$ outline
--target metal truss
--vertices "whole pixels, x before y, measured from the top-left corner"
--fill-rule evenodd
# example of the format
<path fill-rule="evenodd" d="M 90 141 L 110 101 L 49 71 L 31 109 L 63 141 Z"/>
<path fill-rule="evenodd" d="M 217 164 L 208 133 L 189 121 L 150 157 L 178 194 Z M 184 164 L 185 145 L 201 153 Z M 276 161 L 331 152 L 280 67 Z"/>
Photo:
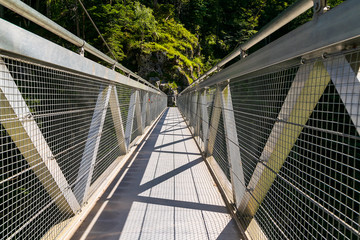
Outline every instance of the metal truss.
<path fill-rule="evenodd" d="M 355 239 L 360 236 L 359 214 L 358 210 L 360 191 L 355 185 L 360 184 L 359 154 L 360 126 L 359 39 L 360 33 L 354 11 L 360 7 L 358 1 L 348 1 L 333 10 L 315 17 L 314 20 L 216 74 L 191 86 L 178 96 L 177 103 L 204 154 L 228 200 L 233 204 L 241 226 L 249 239 L 291 239 L 296 238 Z M 305 43 L 309 34 L 320 40 L 315 43 Z M 196 124 L 201 123 L 203 136 L 199 139 Z M 328 30 L 339 24 L 345 27 L 336 29 L 337 33 Z M 328 33 L 321 33 L 323 25 Z"/>
<path fill-rule="evenodd" d="M 167 96 L 151 85 L 136 81 L 133 76 L 126 76 L 74 53 L 0 19 L 0 29 L 6 29 L 7 33 L 0 41 L 0 134 L 1 149 L 0 179 L 1 189 L 0 239 L 53 239 L 72 225 L 91 201 L 97 201 L 92 197 L 98 186 L 104 185 L 113 169 L 119 169 L 116 165 L 130 150 L 135 138 L 145 133 L 145 129 L 154 122 L 167 106 Z"/>

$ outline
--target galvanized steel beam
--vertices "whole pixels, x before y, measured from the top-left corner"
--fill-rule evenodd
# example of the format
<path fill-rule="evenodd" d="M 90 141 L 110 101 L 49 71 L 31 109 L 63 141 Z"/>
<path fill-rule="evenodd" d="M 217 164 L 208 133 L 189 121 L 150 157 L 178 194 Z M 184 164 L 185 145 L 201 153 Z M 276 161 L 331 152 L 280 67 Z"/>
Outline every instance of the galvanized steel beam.
<path fill-rule="evenodd" d="M 207 148 L 206 156 L 212 156 L 213 154 L 214 147 L 216 136 L 218 129 L 220 119 L 221 109 L 221 88 L 218 86 L 216 90 L 213 104 L 213 108 L 209 127 L 209 131 Z"/>
<path fill-rule="evenodd" d="M 138 96 L 138 91 L 136 90 L 135 89 L 131 95 L 128 112 L 126 124 L 125 133 L 125 139 L 127 150 L 128 151 L 130 146 L 132 133 L 133 133 L 133 124 L 135 119 L 133 118 L 137 117 L 136 118 L 137 123 L 139 123 L 138 119 L 139 115 L 141 119 L 140 112 L 139 114 L 135 112 L 139 111 Z"/>
<path fill-rule="evenodd" d="M 94 111 L 91 122 L 86 142 L 81 161 L 74 190 L 77 199 L 80 203 L 85 202 L 88 196 L 91 181 L 96 160 L 101 138 L 104 123 L 111 93 L 112 87 L 108 86 L 106 87 L 102 86 L 99 93 Z"/>
<path fill-rule="evenodd" d="M 231 93 L 229 84 L 221 91 L 221 101 L 224 124 L 225 138 L 227 149 L 227 157 L 231 167 L 230 171 L 232 186 L 233 193 L 236 206 L 238 208 L 244 195 L 246 190 L 241 156 L 240 151 L 237 133 L 237 131 L 232 100 Z"/>
<path fill-rule="evenodd" d="M 198 92 L 194 92 L 192 98 L 191 107 L 192 105 L 191 116 L 191 122 L 192 132 L 195 138 L 197 135 L 198 137 L 197 133 L 196 128 L 197 130 L 197 120 L 198 114 L 197 110 L 198 104 Z"/>
<path fill-rule="evenodd" d="M 148 93 L 144 93 L 142 100 L 141 112 L 142 124 L 142 129 L 144 130 L 147 125 L 148 105 Z"/>
<path fill-rule="evenodd" d="M 111 112 L 115 129 L 119 148 L 121 154 L 126 154 L 127 150 L 126 148 L 125 137 L 124 128 L 121 113 L 116 86 L 112 86 L 112 88 L 109 101 L 110 107 Z"/>
<path fill-rule="evenodd" d="M 143 133 L 143 127 L 142 114 L 140 97 L 140 92 L 138 91 L 136 91 L 135 112 L 135 119 L 137 124 L 137 128 L 136 130 L 138 135 L 142 135 Z M 157 103 L 157 108 L 160 109 L 159 103 L 158 105 Z"/>
<path fill-rule="evenodd" d="M 146 108 L 145 112 L 146 110 L 145 117 L 145 126 L 150 126 L 152 122 L 150 111 L 151 102 L 149 101 L 151 101 L 149 95 L 149 93 L 146 93 L 145 95 L 145 99 L 147 103 L 146 104 Z"/>
<path fill-rule="evenodd" d="M 203 147 L 203 151 L 206 152 L 208 141 L 209 124 L 208 120 L 209 118 L 207 106 L 207 90 L 204 90 L 200 96 L 201 110 L 202 131 L 202 137 L 204 145 Z"/>

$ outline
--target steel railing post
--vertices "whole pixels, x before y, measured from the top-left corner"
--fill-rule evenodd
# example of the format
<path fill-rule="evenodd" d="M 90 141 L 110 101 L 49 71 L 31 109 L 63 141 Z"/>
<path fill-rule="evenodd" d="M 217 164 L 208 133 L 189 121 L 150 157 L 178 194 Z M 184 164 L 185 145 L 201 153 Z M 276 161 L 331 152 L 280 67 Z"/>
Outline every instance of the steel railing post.
<path fill-rule="evenodd" d="M 221 91 L 221 102 L 224 124 L 225 138 L 227 149 L 227 153 L 228 161 L 230 165 L 230 173 L 234 198 L 236 207 L 239 207 L 241 200 L 244 195 L 246 190 L 244 176 L 242 162 L 239 145 L 237 133 L 237 128 L 234 113 L 230 88 L 229 84 Z"/>
<path fill-rule="evenodd" d="M 126 124 L 125 136 L 125 140 L 127 149 L 128 152 L 130 146 L 132 133 L 133 131 L 133 124 L 135 119 L 134 118 L 136 117 L 137 124 L 141 123 L 140 106 L 139 99 L 138 101 L 139 96 L 137 95 L 139 95 L 137 90 L 134 90 L 130 97 L 130 100 L 128 112 Z M 140 116 L 140 121 L 139 119 Z"/>
<path fill-rule="evenodd" d="M 196 90 L 193 94 L 192 99 L 192 106 L 191 119 L 192 119 L 191 123 L 193 131 L 192 130 L 194 137 L 198 136 L 197 130 L 198 120 L 197 122 L 198 116 L 198 93 Z"/>
<path fill-rule="evenodd" d="M 220 119 L 221 109 L 221 90 L 220 86 L 217 86 L 214 99 L 212 113 L 209 128 L 207 149 L 206 156 L 212 156 L 213 154 L 214 147 L 216 136 L 218 129 Z"/>
<path fill-rule="evenodd" d="M 100 92 L 98 96 L 91 122 L 86 142 L 77 176 L 76 184 L 74 190 L 75 195 L 80 204 L 81 203 L 85 202 L 88 196 L 88 193 L 94 169 L 99 147 L 103 128 L 105 120 L 107 110 L 109 103 L 110 95 L 112 87 L 110 86 L 105 87 L 100 87 Z"/>
<path fill-rule="evenodd" d="M 126 146 L 125 136 L 124 129 L 119 102 L 119 98 L 117 92 L 116 86 L 112 86 L 111 94 L 109 104 L 110 102 L 110 108 L 116 133 L 117 141 L 118 139 L 118 144 L 120 151 L 121 154 L 126 154 L 127 151 Z"/>
<path fill-rule="evenodd" d="M 136 120 L 137 126 L 137 127 L 136 131 L 138 135 L 142 135 L 143 133 L 143 126 L 141 104 L 141 97 L 140 93 L 141 93 L 138 89 L 136 92 L 135 113 Z"/>
<path fill-rule="evenodd" d="M 203 150 L 206 154 L 207 148 L 209 127 L 209 119 L 207 103 L 207 90 L 205 89 L 200 96 L 201 104 L 201 114 L 202 128 L 202 132 L 203 146 Z"/>

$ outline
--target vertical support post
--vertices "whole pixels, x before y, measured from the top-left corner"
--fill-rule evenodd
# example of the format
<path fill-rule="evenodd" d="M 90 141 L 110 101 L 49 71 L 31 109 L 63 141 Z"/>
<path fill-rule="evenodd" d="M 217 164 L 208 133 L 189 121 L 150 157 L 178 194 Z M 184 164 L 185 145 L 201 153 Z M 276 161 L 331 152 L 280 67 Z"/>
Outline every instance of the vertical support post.
<path fill-rule="evenodd" d="M 145 128 L 148 124 L 147 125 L 148 121 L 148 92 L 146 92 L 143 97 L 142 108 L 142 125 L 144 130 Z"/>
<path fill-rule="evenodd" d="M 156 113 L 156 104 L 155 99 L 156 101 L 155 94 L 152 94 L 151 99 L 151 109 L 152 121 L 156 120 L 155 119 Z"/>
<path fill-rule="evenodd" d="M 136 92 L 137 97 L 136 95 L 135 110 L 135 115 L 137 123 L 137 130 L 136 130 L 138 135 L 142 135 L 143 133 L 143 128 L 144 130 L 142 118 L 141 103 L 141 99 L 140 92 L 138 89 Z M 158 105 L 157 107 L 159 107 Z"/>
<path fill-rule="evenodd" d="M 212 114 L 210 122 L 208 138 L 207 139 L 207 143 L 208 141 L 206 152 L 207 156 L 212 156 L 213 154 L 214 147 L 215 141 L 220 119 L 221 109 L 221 90 L 219 86 L 217 86 L 214 99 Z"/>
<path fill-rule="evenodd" d="M 100 88 L 100 92 L 98 96 L 89 130 L 88 135 L 78 173 L 74 192 L 78 201 L 82 204 L 88 196 L 88 193 L 92 177 L 96 159 L 100 142 L 102 132 L 107 110 L 109 103 L 110 95 L 112 87 L 111 86 L 103 87 Z"/>
<path fill-rule="evenodd" d="M 140 125 L 141 123 L 140 108 L 140 104 L 138 98 L 139 98 L 138 95 L 139 95 L 137 90 L 136 90 L 131 94 L 130 99 L 129 108 L 127 117 L 127 121 L 125 133 L 125 138 L 127 150 L 129 150 L 129 148 L 131 141 L 131 137 L 133 129 L 133 123 L 135 115 L 136 110 L 137 112 L 136 118 L 137 120 L 138 125 L 139 123 L 139 117 L 140 119 Z"/>
<path fill-rule="evenodd" d="M 203 150 L 205 152 L 206 152 L 208 140 L 209 124 L 208 119 L 209 119 L 208 115 L 207 102 L 207 90 L 204 90 L 200 96 L 201 108 L 201 113 L 202 129 L 202 133 L 203 133 L 202 137 L 204 145 Z"/>
<path fill-rule="evenodd" d="M 146 107 L 145 126 L 149 126 L 151 123 L 150 107 L 150 97 L 148 91 L 146 94 Z"/>
<path fill-rule="evenodd" d="M 127 148 L 126 150 L 125 135 L 124 130 L 121 113 L 116 86 L 112 86 L 109 103 L 112 115 L 112 116 L 117 138 L 120 151 L 121 154 L 126 154 Z"/>
<path fill-rule="evenodd" d="M 152 123 L 154 119 L 154 110 L 153 105 L 154 107 L 153 100 L 153 94 L 149 94 L 149 102 L 148 106 L 150 117 L 149 116 L 149 121 Z"/>
<path fill-rule="evenodd" d="M 199 142 L 200 144 L 200 131 L 202 114 L 201 111 L 202 111 L 201 102 L 201 92 L 196 92 L 197 98 L 196 106 L 195 121 L 195 126 L 194 135 L 199 138 L 198 144 Z"/>
<path fill-rule="evenodd" d="M 186 102 L 185 106 L 187 114 L 186 115 L 186 120 L 189 126 L 190 124 L 191 108 L 192 104 L 191 106 L 191 93 L 189 94 L 187 94 L 185 98 L 185 104 Z"/>
<path fill-rule="evenodd" d="M 192 111 L 191 113 L 192 109 L 192 93 L 191 93 L 189 94 L 188 95 L 188 100 L 187 98 L 188 106 L 187 104 L 188 108 L 188 112 L 187 117 L 188 124 L 189 126 L 191 125 L 191 121 Z"/>
<path fill-rule="evenodd" d="M 196 91 L 193 93 L 192 100 L 192 108 L 191 117 L 192 121 L 191 124 L 193 128 L 193 133 L 195 137 L 196 135 L 196 129 L 197 125 L 196 127 L 197 120 L 196 122 L 197 114 L 197 106 L 198 94 Z"/>
<path fill-rule="evenodd" d="M 226 144 L 227 148 L 228 158 L 231 168 L 230 172 L 233 192 L 236 207 L 239 207 L 242 198 L 243 198 L 246 189 L 242 164 L 239 145 L 238 144 L 237 130 L 236 126 L 234 113 L 230 89 L 230 85 L 227 85 L 222 92 L 222 96 L 221 99 L 223 112 L 224 126 Z"/>
<path fill-rule="evenodd" d="M 147 121 L 147 112 L 148 100 L 147 102 L 148 98 L 148 93 L 146 92 L 143 96 L 141 111 L 142 121 L 142 127 L 144 130 L 147 125 L 146 123 Z"/>
<path fill-rule="evenodd" d="M 156 119 L 157 111 L 158 108 L 157 103 L 157 94 L 154 94 L 152 99 L 153 103 L 153 119 Z"/>
<path fill-rule="evenodd" d="M 152 114 L 152 93 L 148 93 L 148 97 L 147 102 L 148 100 L 147 109 L 147 118 L 146 116 L 147 123 L 145 124 L 150 125 L 153 119 L 152 116 L 153 112 Z"/>
<path fill-rule="evenodd" d="M 157 96 L 155 93 L 153 96 L 153 107 L 154 111 L 153 116 L 154 121 L 156 119 L 157 109 L 157 103 L 156 105 L 157 101 Z"/>

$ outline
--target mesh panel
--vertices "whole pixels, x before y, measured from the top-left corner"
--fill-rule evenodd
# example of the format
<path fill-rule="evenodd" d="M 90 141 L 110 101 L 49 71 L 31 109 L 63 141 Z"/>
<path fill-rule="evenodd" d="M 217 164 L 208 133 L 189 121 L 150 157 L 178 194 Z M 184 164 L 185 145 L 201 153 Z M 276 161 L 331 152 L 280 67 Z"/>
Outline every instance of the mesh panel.
<path fill-rule="evenodd" d="M 239 220 L 250 237 L 257 239 L 360 239 L 360 232 L 360 199 L 360 109 L 360 89 L 359 74 L 360 50 L 354 50 L 347 53 L 338 53 L 321 58 L 309 59 L 304 64 L 296 66 L 289 62 L 289 67 L 283 64 L 281 70 L 276 66 L 235 79 L 231 79 L 230 84 L 235 122 L 233 129 L 237 132 L 238 140 L 236 144 L 240 149 L 241 159 L 239 155 L 244 173 L 244 180 L 238 172 L 232 172 L 246 188 L 240 199 L 238 211 Z M 212 152 L 217 162 L 221 156 L 227 156 L 224 151 L 226 145 L 220 143 L 230 140 L 223 137 L 223 127 L 221 118 Z M 194 93 L 190 92 L 178 97 L 179 108 L 185 114 L 189 104 L 185 99 Z M 215 109 L 214 102 L 214 86 L 208 90 L 209 119 Z M 223 164 L 228 161 L 224 157 Z"/>
<path fill-rule="evenodd" d="M 81 210 L 83 204 L 103 181 L 97 181 L 97 186 L 90 185 L 103 173 L 108 170 L 110 165 L 121 155 L 119 144 L 123 144 L 124 133 L 117 132 L 114 127 L 113 110 L 122 116 L 122 128 L 125 129 L 131 93 L 135 90 L 129 87 L 102 79 L 58 69 L 43 65 L 2 55 L 0 55 L 0 157 L 0 238 L 27 239 L 54 239 L 77 212 Z M 155 119 L 166 106 L 166 97 L 158 95 L 150 109 Z M 118 101 L 120 110 L 113 104 L 109 104 L 110 96 Z M 116 87 L 118 100 L 115 95 L 114 87 Z"/>
<path fill-rule="evenodd" d="M 76 176 L 82 156 L 82 153 L 87 139 L 93 113 L 99 91 L 99 83 L 93 79 L 87 78 L 57 70 L 27 63 L 8 58 L 4 58 L 6 66 L 14 80 L 32 115 L 66 178 L 70 185 L 76 181 Z"/>
<path fill-rule="evenodd" d="M 93 174 L 91 183 L 98 179 L 99 176 L 115 161 L 117 157 L 121 155 L 114 125 L 111 110 L 109 106 L 106 115 L 104 125 L 102 132 L 101 137 L 99 148 L 99 152 L 98 152 L 94 168 L 94 172 Z"/>
<path fill-rule="evenodd" d="M 207 96 L 208 108 L 208 117 L 207 121 L 209 125 L 209 129 L 211 126 L 210 127 L 212 113 L 214 105 L 214 99 L 215 89 L 210 89 L 208 92 Z"/>
<path fill-rule="evenodd" d="M 36 225 L 36 222 L 27 222 L 38 209 L 42 209 L 43 211 L 42 216 L 51 213 L 59 217 L 60 212 L 52 202 L 50 197 L 20 152 L 2 125 L 0 123 L 0 142 L 1 156 L 0 167 L 1 171 L 0 178 L 1 182 L 0 189 L 0 207 L 1 211 L 0 224 L 0 238 L 4 239 L 9 236 L 16 235 L 18 239 L 35 239 L 41 236 L 50 228 L 45 225 L 41 231 L 37 232 L 29 238 L 23 235 L 29 234 Z M 19 226 L 23 226 L 21 233 L 15 234 L 19 230 Z M 57 218 L 52 221 L 55 223 L 62 220 Z"/>
<path fill-rule="evenodd" d="M 125 130 L 126 127 L 128 112 L 129 109 L 130 97 L 133 91 L 131 88 L 124 86 L 121 85 L 120 87 L 117 87 L 117 94 L 119 98 L 119 104 L 121 112 L 123 125 Z"/>
<path fill-rule="evenodd" d="M 133 106 L 135 108 L 134 111 L 133 129 L 132 130 L 131 139 L 132 141 L 136 139 L 137 135 L 138 137 L 140 133 L 141 126 L 138 121 L 138 116 L 142 115 L 141 114 L 141 107 L 142 98 L 141 91 L 138 91 L 138 96 L 137 94 L 138 99 L 136 101 Z M 137 102 L 140 102 L 140 111 L 138 112 L 137 113 L 138 109 L 137 108 L 139 103 Z"/>
<path fill-rule="evenodd" d="M 282 178 L 277 178 L 264 201 L 263 208 L 259 214 L 263 214 L 266 208 L 271 216 L 276 214 L 281 216 L 274 220 L 282 230 L 283 234 L 290 238 L 302 232 L 308 233 L 303 238 L 347 239 L 354 239 L 359 236 L 350 229 L 358 231 L 360 188 L 360 183 L 359 166 L 360 152 L 356 150 L 356 146 L 360 146 L 360 138 L 333 83 L 329 84 L 297 141 L 279 174 Z M 279 202 L 273 207 L 269 207 L 275 197 Z M 322 218 L 328 219 L 328 222 L 321 222 Z M 267 231 L 267 235 L 272 236 L 271 231 Z M 261 225 L 268 224 L 259 220 Z M 300 198 L 301 205 L 296 206 Z M 287 200 L 291 206 L 285 205 Z M 347 133 L 350 137 L 343 136 Z M 295 223 L 298 227 L 294 228 Z"/>
<path fill-rule="evenodd" d="M 223 116 L 224 115 L 220 114 L 219 126 L 218 127 L 215 140 L 213 156 L 216 161 L 227 177 L 229 181 L 230 179 L 230 167 L 227 154 L 226 139 L 224 127 Z"/>
<path fill-rule="evenodd" d="M 296 75 L 297 67 L 282 71 L 250 78 L 236 79 L 230 83 L 230 87 L 232 98 L 234 113 L 236 120 L 236 127 L 238 130 L 238 139 L 241 150 L 241 154 L 244 171 L 245 183 L 247 186 L 254 171 L 259 158 L 265 145 L 285 99 L 292 81 Z"/>

